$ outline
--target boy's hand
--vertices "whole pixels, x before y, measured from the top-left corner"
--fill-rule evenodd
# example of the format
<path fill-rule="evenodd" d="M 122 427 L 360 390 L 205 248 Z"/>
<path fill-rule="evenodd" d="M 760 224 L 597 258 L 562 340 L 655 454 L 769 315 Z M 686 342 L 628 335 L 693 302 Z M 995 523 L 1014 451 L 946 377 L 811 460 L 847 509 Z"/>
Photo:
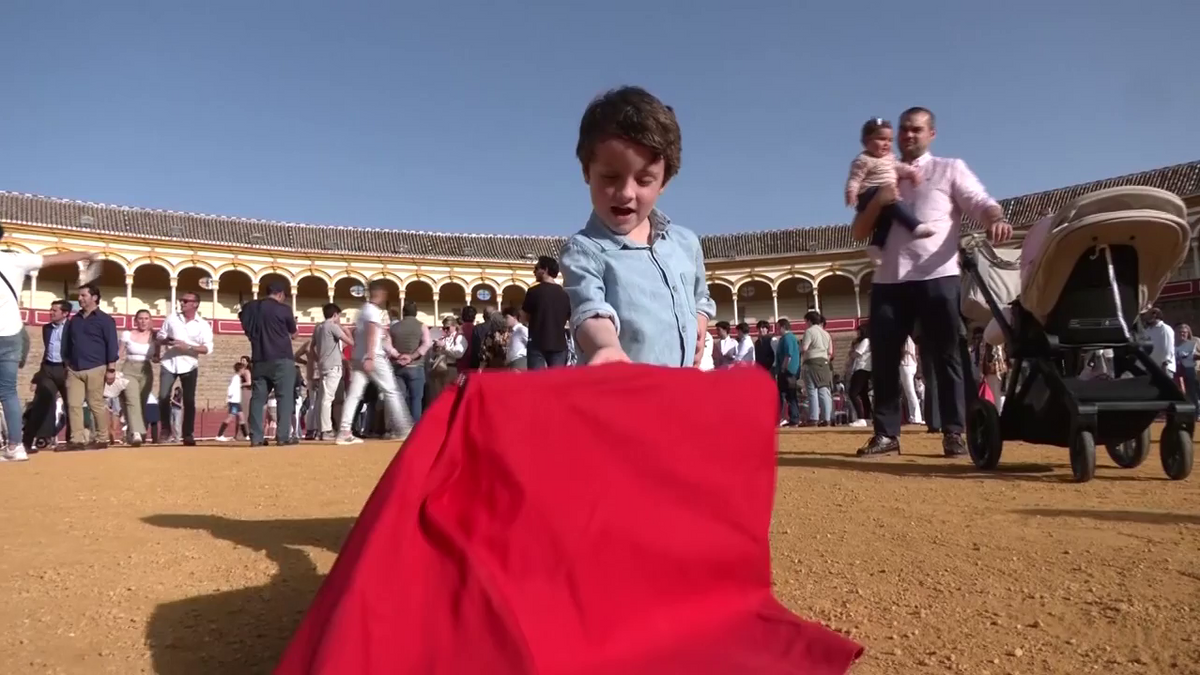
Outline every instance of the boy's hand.
<path fill-rule="evenodd" d="M 627 354 L 619 347 L 602 347 L 596 351 L 588 362 L 588 366 L 601 365 L 608 363 L 630 363 L 631 361 Z"/>

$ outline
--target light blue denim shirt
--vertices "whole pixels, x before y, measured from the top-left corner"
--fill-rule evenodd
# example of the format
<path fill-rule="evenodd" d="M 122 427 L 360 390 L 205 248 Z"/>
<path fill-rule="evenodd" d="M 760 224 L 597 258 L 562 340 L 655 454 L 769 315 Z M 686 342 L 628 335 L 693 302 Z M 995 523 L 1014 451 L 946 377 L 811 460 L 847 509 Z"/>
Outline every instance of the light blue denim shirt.
<path fill-rule="evenodd" d="M 636 363 L 689 368 L 693 365 L 698 333 L 697 314 L 701 313 L 713 319 L 716 307 L 708 292 L 702 251 L 698 237 L 690 230 L 674 224 L 661 212 L 654 210 L 650 215 L 652 230 L 650 246 L 642 245 L 611 231 L 594 212 L 582 230 L 568 239 L 561 252 L 561 270 L 572 307 L 571 326 L 574 333 L 587 318 L 606 317 L 614 321 L 622 350 Z"/>

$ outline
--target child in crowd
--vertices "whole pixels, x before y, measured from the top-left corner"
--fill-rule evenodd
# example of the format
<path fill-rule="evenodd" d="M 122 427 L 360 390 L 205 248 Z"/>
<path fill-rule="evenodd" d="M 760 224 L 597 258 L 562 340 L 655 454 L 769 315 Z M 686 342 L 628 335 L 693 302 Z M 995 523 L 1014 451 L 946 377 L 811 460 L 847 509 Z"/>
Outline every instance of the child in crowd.
<path fill-rule="evenodd" d="M 709 295 L 699 240 L 694 233 L 674 223 L 654 207 L 659 196 L 680 168 L 681 133 L 673 110 L 642 88 L 627 87 L 607 92 L 591 102 L 582 118 L 576 152 L 594 209 L 585 227 L 566 242 L 561 257 L 561 267 L 573 310 L 570 322 L 582 360 L 594 365 L 613 362 L 635 362 L 678 367 L 697 367 L 702 359 L 708 324 L 715 315 L 715 304 Z"/>
<path fill-rule="evenodd" d="M 896 160 L 892 152 L 893 130 L 890 122 L 881 118 L 873 118 L 863 125 L 860 138 L 864 150 L 853 160 L 845 188 L 845 203 L 860 212 L 870 203 L 880 188 L 888 185 L 895 186 L 899 179 L 911 180 L 917 186 L 921 181 L 920 174 L 912 167 Z M 898 223 L 918 238 L 929 237 L 934 233 L 933 229 L 924 225 L 903 202 L 897 201 L 880 210 L 867 251 L 868 255 L 874 263 L 878 265 L 892 222 Z"/>
<path fill-rule="evenodd" d="M 245 424 L 246 424 L 245 414 L 242 408 L 242 394 L 243 372 L 247 366 L 241 361 L 233 363 L 233 373 L 227 388 L 227 415 L 219 427 L 218 435 L 216 441 L 224 442 L 236 440 L 239 430 L 245 438 L 249 437 Z M 232 438 L 226 436 L 226 432 L 230 427 L 234 430 Z"/>

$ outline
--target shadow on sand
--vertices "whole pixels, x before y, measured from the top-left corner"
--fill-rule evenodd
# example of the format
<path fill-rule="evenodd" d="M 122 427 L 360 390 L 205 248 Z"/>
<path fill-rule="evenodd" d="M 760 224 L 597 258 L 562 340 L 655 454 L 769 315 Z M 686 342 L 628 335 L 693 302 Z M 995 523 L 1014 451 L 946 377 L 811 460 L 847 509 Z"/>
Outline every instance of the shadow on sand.
<path fill-rule="evenodd" d="M 777 461 L 778 466 L 844 470 L 898 476 L 985 480 L 1003 480 L 1041 482 L 1061 482 L 1070 479 L 1055 472 L 1055 467 L 1046 464 L 1022 463 L 1002 464 L 993 471 L 981 471 L 968 461 L 938 464 L 913 462 L 893 457 L 877 458 L 857 458 L 843 454 L 821 453 L 801 453 L 797 454 L 779 454 Z"/>
<path fill-rule="evenodd" d="M 1118 510 L 1058 509 L 1023 509 L 1015 512 L 1019 514 L 1029 516 L 1090 519 L 1099 521 L 1159 525 L 1200 525 L 1200 515 L 1157 512 Z"/>
<path fill-rule="evenodd" d="M 158 527 L 207 531 L 215 537 L 264 553 L 278 568 L 269 583 L 261 586 L 201 595 L 156 606 L 146 633 L 155 672 L 164 675 L 208 675 L 214 673 L 268 673 L 273 669 L 324 578 L 302 547 L 318 547 L 337 553 L 356 519 L 346 518 L 247 521 L 208 515 L 163 514 L 146 517 L 142 521 Z"/>

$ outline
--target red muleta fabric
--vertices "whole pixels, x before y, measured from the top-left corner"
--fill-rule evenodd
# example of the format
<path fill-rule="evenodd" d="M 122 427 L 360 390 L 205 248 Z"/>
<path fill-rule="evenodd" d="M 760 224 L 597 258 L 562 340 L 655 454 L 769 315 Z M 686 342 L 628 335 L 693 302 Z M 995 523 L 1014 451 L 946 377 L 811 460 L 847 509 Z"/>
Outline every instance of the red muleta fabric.
<path fill-rule="evenodd" d="M 427 412 L 377 486 L 277 668 L 277 674 L 359 675 L 376 673 L 474 675 L 831 675 L 846 673 L 863 649 L 835 632 L 793 616 L 772 595 L 768 533 L 775 489 L 777 392 L 771 378 L 758 369 L 734 369 L 709 373 L 632 364 L 523 373 L 485 374 L 442 396 Z"/>

